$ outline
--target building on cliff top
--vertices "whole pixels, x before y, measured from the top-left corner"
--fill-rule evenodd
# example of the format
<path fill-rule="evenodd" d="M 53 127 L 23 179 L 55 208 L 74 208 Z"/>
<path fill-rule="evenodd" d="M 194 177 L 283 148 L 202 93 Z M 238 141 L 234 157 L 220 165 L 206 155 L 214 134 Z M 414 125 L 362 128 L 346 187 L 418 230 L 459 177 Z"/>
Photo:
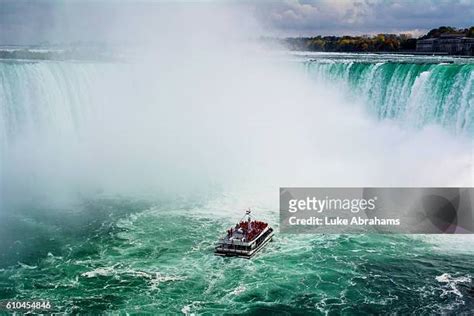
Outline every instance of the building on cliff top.
<path fill-rule="evenodd" d="M 417 40 L 416 47 L 416 52 L 433 53 L 443 53 L 453 55 L 467 55 L 474 56 L 474 38 L 466 37 L 462 34 L 443 34 L 438 38 L 432 38 Z"/>

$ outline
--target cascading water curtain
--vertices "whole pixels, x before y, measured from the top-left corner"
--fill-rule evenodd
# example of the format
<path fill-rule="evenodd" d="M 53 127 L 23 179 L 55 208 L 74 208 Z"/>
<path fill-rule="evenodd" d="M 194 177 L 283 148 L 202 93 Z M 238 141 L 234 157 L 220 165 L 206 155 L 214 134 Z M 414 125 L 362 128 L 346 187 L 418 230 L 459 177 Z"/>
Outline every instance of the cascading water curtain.
<path fill-rule="evenodd" d="M 426 64 L 398 62 L 373 62 L 345 61 L 341 62 L 313 60 L 306 63 L 307 74 L 317 79 L 333 81 L 348 87 L 348 92 L 362 99 L 369 109 L 373 113 L 380 119 L 397 119 L 418 127 L 434 124 L 440 125 L 459 134 L 474 135 L 474 64 Z"/>

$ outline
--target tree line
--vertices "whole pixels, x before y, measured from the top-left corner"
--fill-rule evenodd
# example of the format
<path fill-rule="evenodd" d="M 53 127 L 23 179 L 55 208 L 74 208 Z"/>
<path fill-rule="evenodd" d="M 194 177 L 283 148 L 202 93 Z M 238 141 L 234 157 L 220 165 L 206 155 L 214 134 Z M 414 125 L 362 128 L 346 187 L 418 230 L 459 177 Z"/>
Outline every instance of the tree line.
<path fill-rule="evenodd" d="M 327 36 L 305 37 L 298 37 L 286 38 L 282 40 L 284 45 L 293 50 L 317 51 L 326 52 L 395 52 L 412 51 L 416 49 L 416 41 L 419 39 L 434 38 L 439 37 L 443 34 L 459 34 L 468 37 L 474 37 L 474 26 L 466 29 L 462 29 L 446 26 L 442 26 L 431 30 L 425 35 L 418 38 L 414 38 L 409 34 L 380 34 L 372 36 Z"/>

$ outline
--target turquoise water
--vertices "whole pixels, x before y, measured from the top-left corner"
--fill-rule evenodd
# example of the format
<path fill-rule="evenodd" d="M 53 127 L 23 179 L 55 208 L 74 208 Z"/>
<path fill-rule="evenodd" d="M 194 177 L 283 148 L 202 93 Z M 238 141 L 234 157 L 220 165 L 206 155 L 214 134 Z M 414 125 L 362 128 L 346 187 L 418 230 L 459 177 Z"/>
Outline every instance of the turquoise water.
<path fill-rule="evenodd" d="M 331 54 L 317 54 L 304 57 L 304 64 L 309 77 L 325 81 L 329 80 L 337 84 L 346 86 L 351 98 L 358 96 L 371 112 L 379 119 L 390 119 L 400 121 L 407 125 L 422 127 L 428 125 L 440 125 L 456 133 L 474 135 L 474 59 L 458 59 L 446 57 L 425 57 L 378 55 L 355 55 L 338 56 L 335 60 Z"/>
<path fill-rule="evenodd" d="M 130 64 L 63 61 L 1 61 L 0 66 L 0 190 L 0 299 L 43 299 L 52 301 L 54 311 L 66 313 L 131 313 L 204 315 L 225 314 L 361 314 L 471 314 L 474 310 L 474 254 L 471 236 L 338 235 L 287 235 L 278 233 L 278 186 L 289 182 L 272 182 L 270 175 L 249 168 L 254 162 L 262 169 L 275 163 L 274 173 L 283 172 L 276 158 L 284 154 L 270 124 L 253 113 L 223 106 L 245 93 L 228 96 L 235 90 L 224 90 L 223 96 L 214 92 L 239 84 L 249 89 L 249 104 L 255 98 L 264 108 L 286 118 L 294 115 L 285 102 L 299 100 L 293 90 L 281 95 L 284 100 L 281 112 L 276 111 L 282 86 L 261 92 L 262 81 L 235 72 L 224 78 L 207 76 L 208 67 L 188 63 L 177 67 L 139 68 Z M 298 57 L 297 72 L 315 88 L 320 80 L 339 88 L 343 98 L 354 98 L 364 105 L 361 113 L 383 125 L 385 121 L 395 122 L 409 136 L 390 138 L 389 132 L 376 139 L 393 147 L 418 136 L 416 128 L 433 125 L 442 130 L 432 138 L 421 138 L 422 142 L 409 144 L 403 163 L 417 162 L 440 143 L 454 150 L 446 159 L 457 173 L 448 174 L 443 180 L 454 182 L 469 175 L 454 144 L 462 144 L 466 153 L 472 152 L 468 141 L 473 135 L 473 65 L 470 61 L 446 58 L 328 54 Z M 276 228 L 275 239 L 252 260 L 215 257 L 213 243 L 242 216 L 241 208 L 255 206 L 255 214 Z M 370 160 L 360 145 L 343 160 L 335 160 L 329 152 L 317 151 L 317 156 L 289 154 L 292 183 L 300 186 L 299 173 L 311 173 L 309 169 L 298 170 L 295 165 L 309 162 L 329 171 L 310 174 L 315 180 L 348 184 L 350 170 L 343 170 L 355 160 L 364 179 L 379 171 L 376 167 L 392 160 L 379 155 Z M 336 128 L 322 131 L 351 149 L 350 145 L 358 137 Z M 215 117 L 225 122 L 209 126 L 192 124 L 207 117 Z M 325 112 L 330 113 L 338 107 L 329 98 L 323 102 Z M 251 187 L 235 181 L 255 172 Z M 402 173 L 394 165 L 383 167 L 387 174 Z M 337 121 L 342 127 L 357 119 L 340 117 Z M 303 134 L 311 140 L 312 133 L 322 132 L 310 126 Z M 252 123 L 239 130 L 240 115 Z M 270 94 L 278 95 L 277 101 L 265 106 Z M 428 166 L 441 166 L 436 160 L 423 162 Z M 265 134 L 258 129 L 245 132 L 261 123 Z M 315 137 L 313 145 L 320 145 L 325 139 Z M 435 178 L 431 169 L 425 180 Z M 426 148 L 418 154 L 419 143 Z M 231 135 L 225 128 L 238 131 Z M 151 179 L 161 184 L 157 189 Z M 251 83 L 248 88 L 242 78 Z"/>
<path fill-rule="evenodd" d="M 472 253 L 453 252 L 448 247 L 440 248 L 423 238 L 383 235 L 305 235 L 297 236 L 277 234 L 272 242 L 253 260 L 216 257 L 212 253 L 213 243 L 236 219 L 222 211 L 218 216 L 204 205 L 155 206 L 140 202 L 112 200 L 101 200 L 85 206 L 79 214 L 69 214 L 58 220 L 53 214 L 48 218 L 26 214 L 18 214 L 2 221 L 2 231 L 11 232 L 9 241 L 18 240 L 7 246 L 8 254 L 3 252 L 0 280 L 1 298 L 39 298 L 51 300 L 56 311 L 71 312 L 119 311 L 132 313 L 155 312 L 174 314 L 259 314 L 264 313 L 285 314 L 319 314 L 332 313 L 360 314 L 395 313 L 399 314 L 468 313 L 474 309 L 473 287 L 471 277 L 474 273 Z M 263 212 L 273 225 L 277 225 L 275 212 Z"/>

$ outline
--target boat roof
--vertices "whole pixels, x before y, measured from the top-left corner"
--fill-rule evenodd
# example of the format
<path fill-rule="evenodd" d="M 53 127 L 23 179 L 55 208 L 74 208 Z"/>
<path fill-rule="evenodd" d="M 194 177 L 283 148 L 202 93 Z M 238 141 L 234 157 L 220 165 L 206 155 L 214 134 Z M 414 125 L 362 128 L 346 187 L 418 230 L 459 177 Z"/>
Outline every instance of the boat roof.
<path fill-rule="evenodd" d="M 242 234 L 238 233 L 238 230 L 234 231 L 234 233 L 230 236 L 227 235 L 223 238 L 222 238 L 220 242 L 223 243 L 233 245 L 239 245 L 246 246 L 250 245 L 256 241 L 263 234 L 270 229 L 270 225 L 266 227 L 261 231 L 259 235 L 258 235 L 250 241 L 245 241 L 241 240 L 245 237 L 244 234 Z"/>
<path fill-rule="evenodd" d="M 270 228 L 267 222 L 257 220 L 251 213 L 251 209 L 246 209 L 244 215 L 236 225 L 235 227 L 231 227 L 227 232 L 229 233 L 221 239 L 220 239 L 219 243 L 223 244 L 234 245 L 240 245 L 247 246 L 253 243 L 263 234 Z M 245 240 L 250 235 L 251 240 Z M 264 224 L 262 228 L 262 224 Z"/>

